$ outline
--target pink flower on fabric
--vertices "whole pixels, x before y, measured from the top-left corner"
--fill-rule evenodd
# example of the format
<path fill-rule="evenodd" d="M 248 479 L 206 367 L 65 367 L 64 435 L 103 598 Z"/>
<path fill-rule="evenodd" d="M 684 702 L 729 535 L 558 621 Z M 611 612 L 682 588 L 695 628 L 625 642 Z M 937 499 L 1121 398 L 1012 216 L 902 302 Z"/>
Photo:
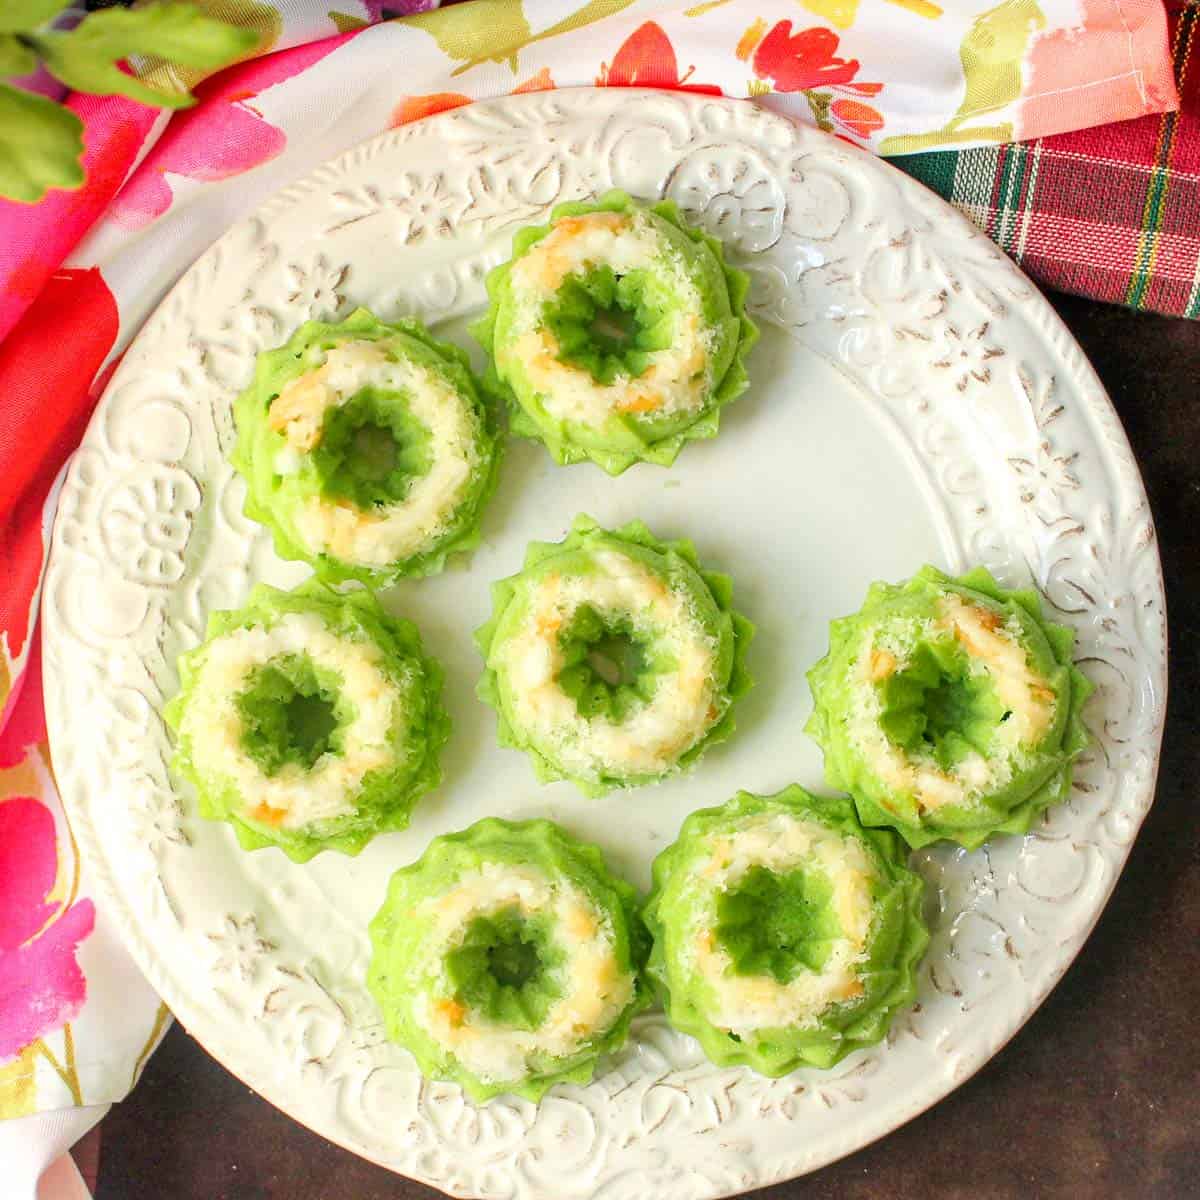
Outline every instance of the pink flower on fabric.
<path fill-rule="evenodd" d="M 397 17 L 428 11 L 437 7 L 439 0 L 362 0 L 372 23 Z"/>
<path fill-rule="evenodd" d="M 109 213 L 119 225 L 132 230 L 144 227 L 163 214 L 172 204 L 173 194 L 167 176 L 178 175 L 201 181 L 223 180 L 259 166 L 283 153 L 287 140 L 283 131 L 267 122 L 251 103 L 260 93 L 299 74 L 355 36 L 354 32 L 282 51 L 232 67 L 196 87 L 197 106 L 174 115 L 165 131 L 114 199 Z"/>
<path fill-rule="evenodd" d="M 61 902 L 47 902 L 58 873 L 55 822 L 51 811 L 34 797 L 18 796 L 0 802 L 0 1061 L 11 1057 L 38 1038 L 57 1029 L 77 1015 L 86 998 L 86 981 L 76 959 L 77 947 L 93 930 L 96 910 L 87 898 L 65 909 Z"/>

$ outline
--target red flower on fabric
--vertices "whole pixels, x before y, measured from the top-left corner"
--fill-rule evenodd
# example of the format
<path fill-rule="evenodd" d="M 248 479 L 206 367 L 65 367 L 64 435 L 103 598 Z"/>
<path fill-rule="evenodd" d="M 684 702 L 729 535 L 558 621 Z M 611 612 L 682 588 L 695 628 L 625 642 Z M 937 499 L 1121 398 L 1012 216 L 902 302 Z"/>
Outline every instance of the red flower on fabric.
<path fill-rule="evenodd" d="M 58 874 L 55 821 L 50 809 L 33 797 L 19 796 L 0 802 L 0 1061 L 13 1056 L 37 1039 L 57 1029 L 77 1015 L 86 998 L 86 981 L 76 959 L 78 946 L 93 930 L 96 910 L 87 898 L 66 908 L 59 902 L 47 902 Z"/>
<path fill-rule="evenodd" d="M 719 96 L 724 94 L 717 85 L 686 83 L 695 70 L 693 65 L 681 78 L 674 49 L 664 30 L 656 22 L 648 21 L 636 29 L 620 47 L 611 64 L 602 63 L 596 86 L 665 88 Z"/>
<path fill-rule="evenodd" d="M 884 118 L 875 108 L 859 100 L 845 97 L 875 96 L 883 89 L 882 83 L 854 81 L 860 67 L 859 60 L 838 58 L 839 36 L 829 28 L 815 27 L 793 34 L 791 20 L 778 21 L 764 36 L 766 21 L 760 18 L 745 31 L 735 50 L 737 57 L 750 60 L 755 74 L 761 79 L 770 81 L 779 91 L 803 93 L 807 98 L 818 126 L 830 132 L 841 130 L 865 141 L 884 126 Z"/>
<path fill-rule="evenodd" d="M 89 387 L 117 338 L 119 321 L 116 302 L 97 269 L 63 269 L 52 276 L 24 316 L 0 346 L 0 393 L 4 398 L 4 470 L 0 475 L 0 552 L 6 575 L 0 594 L 0 629 L 12 664 L 22 659 L 33 614 L 33 602 L 44 563 L 47 500 L 64 462 L 79 444 L 96 400 Z M 18 683 L 15 679 L 10 704 L 15 703 Z M 71 346 L 70 354 L 60 352 L 63 345 Z"/>
<path fill-rule="evenodd" d="M 834 56 L 839 44 L 839 37 L 831 29 L 816 27 L 793 34 L 791 20 L 784 20 L 776 23 L 758 45 L 753 55 L 753 67 L 759 77 L 771 80 L 779 91 L 801 91 L 851 82 L 860 68 L 859 60 L 846 60 Z"/>

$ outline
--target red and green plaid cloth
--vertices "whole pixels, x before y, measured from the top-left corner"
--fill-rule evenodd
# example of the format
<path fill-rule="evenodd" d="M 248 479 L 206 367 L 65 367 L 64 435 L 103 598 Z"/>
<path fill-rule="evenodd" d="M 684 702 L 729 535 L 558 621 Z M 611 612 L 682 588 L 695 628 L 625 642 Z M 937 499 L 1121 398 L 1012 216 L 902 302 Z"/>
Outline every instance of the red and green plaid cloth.
<path fill-rule="evenodd" d="M 1181 98 L 1181 110 L 1021 143 L 905 156 L 890 160 L 941 194 L 982 228 L 1035 279 L 1050 287 L 1140 309 L 1200 319 L 1200 0 L 1168 0 L 1175 71 Z"/>

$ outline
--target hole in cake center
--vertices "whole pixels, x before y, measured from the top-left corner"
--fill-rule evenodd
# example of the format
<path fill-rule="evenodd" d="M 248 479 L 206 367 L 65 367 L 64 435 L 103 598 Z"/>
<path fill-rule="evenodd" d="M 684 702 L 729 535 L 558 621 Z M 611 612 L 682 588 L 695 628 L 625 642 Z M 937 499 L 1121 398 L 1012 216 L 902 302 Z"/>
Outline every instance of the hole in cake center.
<path fill-rule="evenodd" d="M 943 673 L 935 685 L 925 692 L 924 710 L 926 724 L 923 736 L 926 742 L 936 745 L 971 721 L 975 714 L 977 689 L 973 686 L 969 676 Z"/>
<path fill-rule="evenodd" d="M 489 970 L 498 983 L 505 987 L 520 988 L 531 982 L 542 971 L 541 962 L 536 945 L 524 938 L 523 931 L 518 931 L 515 936 L 501 941 L 488 949 L 488 964 Z"/>
<path fill-rule="evenodd" d="M 628 634 L 613 632 L 604 635 L 590 646 L 586 660 L 598 678 L 610 687 L 628 686 L 635 683 L 646 666 L 641 646 Z"/>
<path fill-rule="evenodd" d="M 590 325 L 592 336 L 601 352 L 607 354 L 617 354 L 625 350 L 638 330 L 634 314 L 616 305 L 597 309 Z"/>
<path fill-rule="evenodd" d="M 1010 714 L 997 693 L 989 671 L 973 669 L 970 658 L 956 641 L 942 638 L 925 640 L 913 648 L 904 667 L 881 683 L 881 725 L 888 738 L 909 753 L 933 758 L 942 769 L 949 770 L 972 753 L 987 757 L 993 752 L 996 732 Z"/>
<path fill-rule="evenodd" d="M 459 944 L 446 956 L 445 967 L 458 1001 L 490 1021 L 515 1028 L 536 1029 L 560 992 L 553 970 L 563 958 L 546 918 L 527 915 L 516 905 L 487 915 L 475 916 L 469 923 Z"/>
<path fill-rule="evenodd" d="M 832 903 L 832 887 L 824 873 L 797 869 L 779 875 L 758 865 L 751 867 L 734 885 L 718 896 L 715 936 L 730 958 L 736 974 L 769 976 L 781 983 L 788 983 L 803 971 L 820 972 L 830 954 L 832 941 L 843 934 Z"/>
<path fill-rule="evenodd" d="M 399 457 L 399 448 L 392 430 L 368 421 L 354 433 L 353 448 L 358 467 L 366 480 L 381 481 L 394 471 Z"/>
<path fill-rule="evenodd" d="M 269 777 L 290 763 L 295 763 L 307 771 L 325 754 L 340 752 L 340 736 L 343 724 L 335 681 L 321 677 L 306 654 L 281 657 L 259 668 L 235 702 L 242 724 L 241 744 L 246 752 Z"/>
<path fill-rule="evenodd" d="M 603 717 L 618 723 L 647 701 L 654 693 L 660 666 L 648 641 L 628 622 L 601 614 L 584 605 L 576 613 L 560 637 L 559 643 L 564 662 L 557 679 L 560 688 L 575 701 L 578 712 L 586 718 Z"/>
<path fill-rule="evenodd" d="M 329 741 L 338 724 L 332 699 L 323 694 L 308 696 L 297 693 L 285 706 L 284 721 L 290 749 L 294 749 L 300 759 L 312 763 L 328 750 Z"/>
<path fill-rule="evenodd" d="M 622 378 L 640 377 L 651 363 L 650 353 L 669 347 L 675 319 L 650 299 L 654 289 L 647 270 L 639 269 L 618 275 L 607 265 L 590 267 L 567 277 L 543 310 L 543 322 L 557 344 L 557 361 L 586 371 L 596 383 L 607 386 Z"/>
<path fill-rule="evenodd" d="M 327 409 L 320 441 L 311 456 L 324 495 L 332 499 L 348 500 L 361 510 L 401 503 L 416 480 L 428 472 L 432 463 L 430 430 L 412 415 L 404 394 L 369 387 L 362 389 L 343 404 Z"/>

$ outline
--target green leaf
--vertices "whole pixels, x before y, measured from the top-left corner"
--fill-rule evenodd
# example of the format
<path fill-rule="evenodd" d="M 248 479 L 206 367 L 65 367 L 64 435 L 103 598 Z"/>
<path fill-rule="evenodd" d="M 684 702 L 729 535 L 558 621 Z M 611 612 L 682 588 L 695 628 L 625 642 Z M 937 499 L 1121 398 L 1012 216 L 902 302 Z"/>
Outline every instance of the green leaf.
<path fill-rule="evenodd" d="M 36 38 L 37 48 L 47 69 L 63 83 L 77 91 L 100 95 L 123 95 L 147 104 L 169 108 L 189 107 L 195 100 L 185 91 L 170 92 L 157 90 L 118 68 L 117 62 L 124 58 L 124 53 L 116 53 L 110 58 L 91 54 L 88 49 L 78 47 L 70 34 L 51 33 Z"/>
<path fill-rule="evenodd" d="M 0 195 L 25 203 L 37 203 L 51 187 L 75 189 L 84 182 L 84 174 L 79 160 L 83 152 L 82 123 L 74 114 L 44 97 L 0 84 Z"/>
<path fill-rule="evenodd" d="M 17 38 L 10 35 L 0 34 L 0 77 L 16 77 L 30 74 L 36 69 L 38 60 L 34 52 Z"/>
<path fill-rule="evenodd" d="M 9 33 L 33 31 L 47 22 L 67 6 L 70 0 L 5 0 L 0 9 L 0 33 Z"/>
<path fill-rule="evenodd" d="M 133 56 L 151 56 L 188 66 L 215 68 L 233 60 L 257 44 L 258 34 L 206 17 L 195 5 L 168 3 L 140 9 L 107 9 L 91 13 L 77 28 L 67 33 L 51 32 L 32 39 L 52 74 L 75 90 L 104 95 L 119 94 L 157 106 L 175 108 L 188 106 L 193 101 L 186 92 L 162 92 L 121 71 L 116 64 Z"/>
<path fill-rule="evenodd" d="M 205 16 L 253 31 L 258 37 L 257 42 L 241 52 L 235 62 L 270 53 L 275 47 L 283 33 L 283 21 L 277 0 L 273 3 L 268 0 L 192 0 Z M 164 58 L 156 58 L 144 64 L 146 69 L 138 71 L 144 83 L 165 90 L 191 89 L 214 72 L 211 68 L 167 63 Z M 230 65 L 227 60 L 222 66 Z"/>
<path fill-rule="evenodd" d="M 216 68 L 257 43 L 256 33 L 205 15 L 196 4 L 165 2 L 140 9 L 109 8 L 91 14 L 69 35 L 79 44 L 85 45 L 90 53 L 126 57 L 136 54 L 157 56 L 182 65 Z"/>

